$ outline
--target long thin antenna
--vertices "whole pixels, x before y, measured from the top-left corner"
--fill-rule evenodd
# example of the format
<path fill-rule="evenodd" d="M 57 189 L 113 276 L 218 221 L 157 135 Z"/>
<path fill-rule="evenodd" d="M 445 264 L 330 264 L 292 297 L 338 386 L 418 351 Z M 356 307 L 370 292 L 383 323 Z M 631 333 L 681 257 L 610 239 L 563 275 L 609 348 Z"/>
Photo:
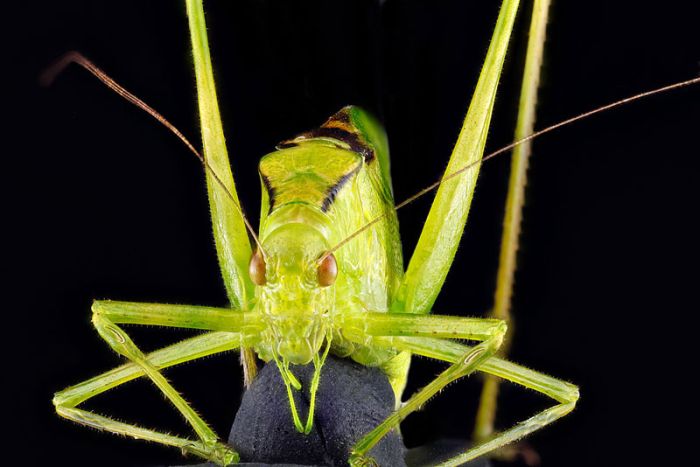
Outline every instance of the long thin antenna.
<path fill-rule="evenodd" d="M 394 206 L 394 211 L 398 210 L 437 188 L 443 183 L 486 161 L 506 152 L 523 143 L 531 140 L 562 127 L 612 109 L 643 98 L 700 83 L 700 77 L 691 79 L 643 92 L 611 103 L 580 114 L 535 132 L 512 143 L 490 153 L 481 159 L 465 166 L 443 177 L 439 180 L 421 190 L 417 193 Z M 388 214 L 384 213 L 376 217 L 331 248 L 318 260 L 321 261 L 325 258 L 384 218 Z"/>
<path fill-rule="evenodd" d="M 233 195 L 207 161 L 195 148 L 181 132 L 159 113 L 140 99 L 120 85 L 78 51 L 70 51 L 64 55 L 40 75 L 39 81 L 42 86 L 50 86 L 58 75 L 71 63 L 76 63 L 91 73 L 109 88 L 129 102 L 141 109 L 151 116 L 177 136 L 200 161 L 205 171 L 209 171 L 213 178 L 224 191 L 241 215 L 246 226 L 261 253 L 265 257 L 264 251 L 255 231 L 249 222 L 239 203 L 234 199 Z"/>

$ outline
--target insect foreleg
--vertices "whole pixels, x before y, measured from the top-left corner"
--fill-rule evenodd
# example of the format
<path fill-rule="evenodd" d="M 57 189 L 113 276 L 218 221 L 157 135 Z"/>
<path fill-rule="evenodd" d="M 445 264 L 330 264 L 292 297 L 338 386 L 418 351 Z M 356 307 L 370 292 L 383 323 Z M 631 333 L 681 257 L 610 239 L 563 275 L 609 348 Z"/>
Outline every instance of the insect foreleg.
<path fill-rule="evenodd" d="M 365 312 L 360 314 L 348 315 L 343 319 L 343 334 L 352 339 L 354 335 L 358 340 L 363 336 L 419 336 L 484 341 L 505 329 L 506 325 L 503 321 L 498 319 L 474 318 L 440 315 L 425 316 L 408 313 Z"/>
<path fill-rule="evenodd" d="M 419 409 L 432 397 L 450 383 L 473 372 L 497 351 L 503 341 L 507 328 L 504 321 L 437 316 L 419 316 L 413 315 L 397 316 L 393 314 L 383 314 L 375 313 L 366 318 L 367 324 L 363 329 L 370 334 L 381 329 L 385 331 L 384 335 L 399 335 L 403 336 L 420 335 L 447 335 L 459 339 L 483 339 L 483 342 L 472 348 L 465 348 L 465 352 L 431 382 L 415 394 L 354 446 L 350 460 L 351 465 L 365 465 L 369 460 L 365 455 L 384 436 L 399 425 L 402 420 L 411 413 Z M 390 327 L 393 320 L 396 324 L 395 328 Z M 391 342 L 393 338 L 384 338 Z"/>
<path fill-rule="evenodd" d="M 227 308 L 201 306 L 112 301 L 99 300 L 93 303 L 92 310 L 94 315 L 98 315 L 118 324 L 128 324 L 149 325 L 218 331 L 241 332 L 246 335 L 246 344 L 250 345 L 254 340 L 261 323 L 255 318 L 259 315 L 252 313 L 245 313 Z"/>

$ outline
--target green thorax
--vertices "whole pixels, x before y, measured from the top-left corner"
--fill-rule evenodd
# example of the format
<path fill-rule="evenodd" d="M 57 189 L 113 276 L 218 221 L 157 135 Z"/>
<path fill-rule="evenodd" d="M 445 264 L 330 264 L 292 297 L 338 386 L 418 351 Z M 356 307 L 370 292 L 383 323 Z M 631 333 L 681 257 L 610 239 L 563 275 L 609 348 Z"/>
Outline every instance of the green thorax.
<path fill-rule="evenodd" d="M 263 190 L 260 233 L 262 242 L 271 232 L 288 223 L 302 223 L 312 225 L 319 230 L 332 247 L 372 220 L 383 214 L 383 219 L 335 252 L 339 268 L 338 280 L 335 286 L 336 312 L 369 310 L 386 311 L 390 305 L 402 276 L 403 270 L 397 223 L 390 186 L 388 148 L 383 129 L 364 111 L 356 107 L 345 107 L 320 127 L 283 142 L 278 146 L 278 150 L 263 157 L 259 167 Z"/>

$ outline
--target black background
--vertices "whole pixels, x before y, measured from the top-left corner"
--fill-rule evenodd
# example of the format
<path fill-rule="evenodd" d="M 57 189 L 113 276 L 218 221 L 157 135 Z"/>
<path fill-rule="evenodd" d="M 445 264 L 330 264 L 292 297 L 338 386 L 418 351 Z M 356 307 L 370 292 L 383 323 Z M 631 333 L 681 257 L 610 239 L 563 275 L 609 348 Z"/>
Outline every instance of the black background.
<path fill-rule="evenodd" d="M 175 137 L 74 66 L 48 90 L 36 85 L 38 72 L 65 51 L 77 48 L 198 142 L 198 124 L 184 5 L 173 2 L 115 2 L 41 2 L 5 10 L 4 122 L 5 258 L 4 363 L 4 424 L 15 433 L 2 450 L 26 464 L 147 465 L 180 461 L 177 451 L 102 434 L 59 420 L 50 403 L 52 393 L 120 362 L 89 325 L 89 305 L 93 298 L 226 305 L 215 257 L 200 166 Z M 697 402 L 693 373 L 697 368 L 694 319 L 697 312 L 698 208 L 700 89 L 695 87 L 639 102 L 546 136 L 535 143 L 515 299 L 516 327 L 512 359 L 581 385 L 582 399 L 574 414 L 528 438 L 547 466 L 693 463 L 698 454 L 690 441 Z M 256 162 L 280 140 L 317 125 L 342 106 L 353 102 L 371 109 L 386 122 L 392 151 L 392 173 L 398 201 L 437 179 L 461 124 L 497 14 L 496 2 L 385 2 L 383 11 L 373 2 L 209 1 L 206 5 L 224 123 L 243 204 L 254 217 L 260 204 Z M 648 5 L 634 1 L 557 2 L 552 9 L 538 128 L 636 92 L 697 76 L 700 66 L 697 14 L 690 1 Z M 484 166 L 463 243 L 435 311 L 477 316 L 489 308 L 493 288 L 509 158 L 502 157 Z M 170 370 L 167 375 L 221 435 L 226 435 L 240 397 L 241 376 L 234 353 Z M 439 436 L 467 436 L 471 429 L 478 388 L 473 380 L 453 385 L 403 425 L 407 442 L 413 446 Z M 185 434 L 182 421 L 149 384 L 137 381 L 89 405 L 95 409 Z M 494 149 L 507 143 L 512 134 L 528 14 L 520 13 L 487 146 Z M 550 401 L 514 386 L 505 386 L 500 421 L 502 427 L 545 407 Z M 427 198 L 399 212 L 406 257 L 410 253 L 430 203 Z M 149 328 L 133 330 L 137 343 L 150 350 L 186 334 Z M 423 360 L 415 362 L 411 393 L 443 366 Z"/>

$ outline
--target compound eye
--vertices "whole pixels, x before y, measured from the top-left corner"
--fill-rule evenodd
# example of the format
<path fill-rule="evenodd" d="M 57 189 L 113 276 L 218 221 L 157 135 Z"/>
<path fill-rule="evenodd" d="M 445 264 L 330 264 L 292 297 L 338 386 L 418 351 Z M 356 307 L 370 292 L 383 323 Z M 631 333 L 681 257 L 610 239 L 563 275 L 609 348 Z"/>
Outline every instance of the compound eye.
<path fill-rule="evenodd" d="M 335 282 L 338 272 L 337 263 L 335 258 L 333 254 L 325 255 L 319 264 L 317 271 L 318 282 L 321 287 L 326 287 L 331 285 Z"/>
<path fill-rule="evenodd" d="M 261 286 L 265 285 L 266 281 L 266 264 L 264 258 L 258 249 L 257 249 L 251 258 L 249 265 L 249 275 L 254 284 Z"/>

